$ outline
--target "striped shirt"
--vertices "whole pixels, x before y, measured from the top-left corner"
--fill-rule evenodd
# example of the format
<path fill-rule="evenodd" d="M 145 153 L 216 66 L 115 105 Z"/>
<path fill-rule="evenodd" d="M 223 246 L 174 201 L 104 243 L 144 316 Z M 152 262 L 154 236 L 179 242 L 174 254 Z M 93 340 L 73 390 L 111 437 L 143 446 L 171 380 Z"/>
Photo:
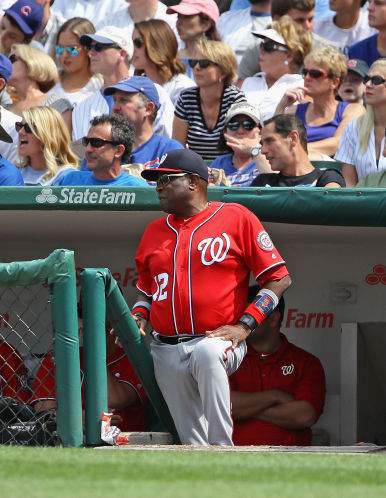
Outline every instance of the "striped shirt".
<path fill-rule="evenodd" d="M 374 127 L 370 134 L 368 146 L 364 152 L 361 148 L 360 150 L 358 122 L 357 118 L 347 125 L 340 140 L 338 148 L 335 156 L 335 160 L 354 166 L 359 180 L 370 174 L 385 170 L 386 170 L 386 158 L 383 154 L 385 147 L 385 136 L 382 140 L 380 150 L 380 156 L 377 164 L 375 148 L 375 142 Z"/>
<path fill-rule="evenodd" d="M 234 86 L 227 86 L 224 90 L 221 100 L 219 115 L 216 123 L 213 129 L 209 129 L 205 122 L 201 107 L 199 88 L 190 88 L 181 92 L 180 97 L 176 105 L 175 116 L 187 122 L 188 126 L 187 141 L 188 147 L 201 155 L 204 160 L 211 161 L 223 153 L 218 147 L 221 132 L 225 124 L 225 116 L 231 105 L 235 102 L 246 101 L 244 93 Z"/>

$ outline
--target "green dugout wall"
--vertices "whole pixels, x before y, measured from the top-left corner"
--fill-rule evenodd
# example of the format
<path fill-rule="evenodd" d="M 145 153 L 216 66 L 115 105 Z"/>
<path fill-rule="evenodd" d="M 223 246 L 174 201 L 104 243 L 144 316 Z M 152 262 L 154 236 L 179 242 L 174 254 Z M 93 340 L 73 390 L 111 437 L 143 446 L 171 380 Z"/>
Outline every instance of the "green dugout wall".
<path fill-rule="evenodd" d="M 210 188 L 211 200 L 242 203 L 253 211 L 263 222 L 286 261 L 293 277 L 293 284 L 286 296 L 286 312 L 283 329 L 290 340 L 318 356 L 324 365 L 327 378 L 327 401 L 324 414 L 316 426 L 328 435 L 330 443 L 337 444 L 356 442 L 346 438 L 343 429 L 349 404 L 346 394 L 350 386 L 342 382 L 344 372 L 352 372 L 348 382 L 355 382 L 357 354 L 342 344 L 341 324 L 363 322 L 386 323 L 386 189 L 334 189 L 326 190 L 314 188 L 280 189 L 242 189 Z M 74 250 L 77 267 L 109 268 L 121 286 L 127 301 L 131 304 L 135 294 L 134 254 L 144 227 L 152 220 L 163 215 L 159 210 L 156 193 L 153 188 L 37 188 L 29 187 L 17 188 L 3 187 L 0 191 L 0 223 L 3 239 L 1 261 L 40 259 L 58 246 Z M 379 373 L 374 365 L 367 363 L 368 372 L 374 372 L 373 381 L 375 386 L 386 373 Z M 377 393 L 378 399 L 386 404 L 386 398 L 381 389 Z M 378 345 L 380 354 L 386 355 L 386 343 Z"/>

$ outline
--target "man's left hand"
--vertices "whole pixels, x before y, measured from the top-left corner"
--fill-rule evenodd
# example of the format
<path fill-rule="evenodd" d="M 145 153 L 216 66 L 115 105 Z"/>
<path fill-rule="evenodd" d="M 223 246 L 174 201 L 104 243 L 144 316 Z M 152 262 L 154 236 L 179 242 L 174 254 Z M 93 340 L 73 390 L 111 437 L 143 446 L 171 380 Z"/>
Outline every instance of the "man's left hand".
<path fill-rule="evenodd" d="M 218 329 L 205 332 L 206 336 L 210 338 L 219 338 L 225 341 L 232 341 L 232 347 L 234 348 L 238 346 L 238 344 L 247 338 L 249 334 L 247 330 L 241 325 L 227 325 L 216 328 Z"/>

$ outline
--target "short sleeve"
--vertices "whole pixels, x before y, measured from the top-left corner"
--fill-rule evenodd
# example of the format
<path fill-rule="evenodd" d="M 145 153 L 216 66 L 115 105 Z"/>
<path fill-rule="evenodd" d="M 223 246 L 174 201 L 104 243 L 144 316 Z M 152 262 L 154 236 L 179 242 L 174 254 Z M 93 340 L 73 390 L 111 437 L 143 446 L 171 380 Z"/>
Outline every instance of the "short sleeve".
<path fill-rule="evenodd" d="M 319 416 L 323 411 L 325 399 L 325 375 L 323 367 L 319 359 L 311 355 L 309 361 L 303 366 L 301 378 L 299 380 L 298 385 L 294 393 L 294 399 L 298 401 L 306 401 L 311 404 Z"/>
<path fill-rule="evenodd" d="M 182 91 L 177 101 L 175 108 L 175 116 L 185 121 L 188 121 L 188 115 L 186 107 L 185 97 L 185 93 L 186 92 Z"/>
<path fill-rule="evenodd" d="M 339 184 L 342 188 L 346 187 L 346 183 L 343 176 L 338 170 L 332 169 L 326 169 L 319 178 L 316 186 L 319 187 L 324 187 L 328 184 L 331 183 L 335 183 Z"/>
<path fill-rule="evenodd" d="M 357 120 L 350 122 L 344 130 L 342 135 L 339 141 L 338 148 L 334 158 L 338 161 L 355 166 L 356 162 L 357 148 L 357 143 L 359 139 L 358 135 L 354 132 L 357 128 Z"/>
<path fill-rule="evenodd" d="M 147 235 L 148 231 L 146 230 L 142 237 L 139 245 L 137 251 L 135 258 L 135 262 L 138 276 L 137 286 L 138 290 L 150 297 L 152 296 L 152 292 L 153 280 L 150 274 L 148 269 L 147 258 L 147 253 L 146 249 L 147 245 Z"/>
<path fill-rule="evenodd" d="M 267 271 L 281 266 L 285 266 L 285 262 L 275 247 L 270 237 L 256 216 L 246 209 L 243 208 L 244 217 L 241 234 L 244 258 L 247 265 L 252 272 L 255 279 L 259 281 Z"/>

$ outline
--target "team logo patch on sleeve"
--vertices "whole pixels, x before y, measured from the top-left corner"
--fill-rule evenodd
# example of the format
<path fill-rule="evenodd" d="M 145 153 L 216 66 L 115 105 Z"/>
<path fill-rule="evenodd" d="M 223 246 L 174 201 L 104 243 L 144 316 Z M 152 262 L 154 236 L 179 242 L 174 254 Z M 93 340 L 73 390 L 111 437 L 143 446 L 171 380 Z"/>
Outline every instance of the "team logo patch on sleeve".
<path fill-rule="evenodd" d="M 257 243 L 260 248 L 261 249 L 265 251 L 271 251 L 273 248 L 273 244 L 267 232 L 263 231 L 257 235 Z"/>

